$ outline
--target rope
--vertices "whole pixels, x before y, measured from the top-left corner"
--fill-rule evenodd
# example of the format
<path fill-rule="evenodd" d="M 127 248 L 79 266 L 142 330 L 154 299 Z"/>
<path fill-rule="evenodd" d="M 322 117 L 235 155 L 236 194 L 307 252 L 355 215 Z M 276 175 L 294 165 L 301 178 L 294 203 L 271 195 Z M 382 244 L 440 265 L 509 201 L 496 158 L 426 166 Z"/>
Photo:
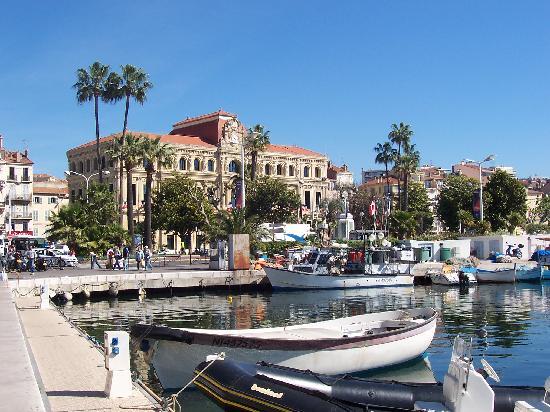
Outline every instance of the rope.
<path fill-rule="evenodd" d="M 217 353 L 215 358 L 210 361 L 199 373 L 195 376 L 181 389 L 176 393 L 171 396 L 172 404 L 172 408 L 175 412 L 177 410 L 181 411 L 181 406 L 177 400 L 178 396 L 187 388 L 207 370 L 215 361 L 219 360 L 223 360 L 225 357 L 225 352 L 222 352 L 218 354 Z M 177 404 L 177 409 L 175 408 Z"/>

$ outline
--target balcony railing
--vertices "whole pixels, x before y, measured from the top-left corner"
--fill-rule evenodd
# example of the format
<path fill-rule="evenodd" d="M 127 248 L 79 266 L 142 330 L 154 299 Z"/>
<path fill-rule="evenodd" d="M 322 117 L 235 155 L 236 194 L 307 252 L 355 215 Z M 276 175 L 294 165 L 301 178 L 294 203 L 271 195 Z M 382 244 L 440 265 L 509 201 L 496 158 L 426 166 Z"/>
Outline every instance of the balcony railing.
<path fill-rule="evenodd" d="M 24 194 L 18 193 L 16 193 L 11 195 L 11 200 L 14 201 L 27 201 L 25 202 L 31 201 L 32 197 L 31 194 L 26 193 L 28 194 L 22 193 Z"/>
<path fill-rule="evenodd" d="M 6 217 L 9 218 L 11 215 L 11 219 L 32 219 L 32 213 L 28 212 L 15 212 L 9 213 L 10 212 L 6 213 Z"/>

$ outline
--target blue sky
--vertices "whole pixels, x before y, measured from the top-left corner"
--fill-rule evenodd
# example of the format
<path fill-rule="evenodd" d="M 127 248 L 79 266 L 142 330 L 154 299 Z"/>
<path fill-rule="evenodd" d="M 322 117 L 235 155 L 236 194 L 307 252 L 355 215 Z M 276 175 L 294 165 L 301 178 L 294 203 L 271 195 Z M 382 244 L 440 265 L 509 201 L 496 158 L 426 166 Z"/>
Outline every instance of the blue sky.
<path fill-rule="evenodd" d="M 251 1 L 108 1 L 78 2 L 66 1 L 4 2 L 0 16 L 0 130 L 9 149 L 28 147 L 37 171 L 61 175 L 66 166 L 66 149 L 94 138 L 93 105 L 77 106 L 72 88 L 76 69 L 98 60 L 116 69 L 127 62 L 145 68 L 155 85 L 144 107 L 130 107 L 129 129 L 163 133 L 176 121 L 222 108 L 236 114 L 246 124 L 262 123 L 271 131 L 272 142 L 299 145 L 328 154 L 335 164 L 348 163 L 359 179 L 360 169 L 374 167 L 373 146 L 386 138 L 391 122 L 410 122 L 423 162 L 447 167 L 463 158 L 481 158 L 490 153 L 498 154 L 496 164 L 515 165 L 520 175 L 549 175 L 550 109 L 550 1 L 351 1 L 343 2 L 282 0 L 275 2 Z M 101 132 L 102 136 L 122 129 L 123 105 L 100 107 Z"/>

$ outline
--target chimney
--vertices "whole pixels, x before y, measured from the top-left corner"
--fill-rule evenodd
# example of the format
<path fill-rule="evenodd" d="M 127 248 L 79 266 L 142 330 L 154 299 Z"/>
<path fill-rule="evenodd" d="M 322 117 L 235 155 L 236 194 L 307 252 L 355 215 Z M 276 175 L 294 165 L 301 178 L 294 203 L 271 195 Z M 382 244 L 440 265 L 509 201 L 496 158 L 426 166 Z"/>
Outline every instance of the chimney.
<path fill-rule="evenodd" d="M 26 158 L 28 158 L 28 149 L 25 149 L 23 153 L 23 156 Z"/>

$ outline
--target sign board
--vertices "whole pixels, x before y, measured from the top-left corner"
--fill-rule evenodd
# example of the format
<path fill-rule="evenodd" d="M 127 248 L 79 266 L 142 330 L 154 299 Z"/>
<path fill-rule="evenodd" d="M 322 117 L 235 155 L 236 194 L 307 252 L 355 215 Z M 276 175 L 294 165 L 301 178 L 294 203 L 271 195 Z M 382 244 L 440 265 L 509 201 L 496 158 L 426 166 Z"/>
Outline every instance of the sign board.
<path fill-rule="evenodd" d="M 481 214 L 480 207 L 480 192 L 481 191 L 477 190 L 473 192 L 472 215 L 473 213 L 474 218 L 479 219 L 480 219 Z"/>
<path fill-rule="evenodd" d="M 13 237 L 20 236 L 33 236 L 33 232 L 31 231 L 17 231 L 11 230 L 13 231 L 8 232 L 7 236 L 10 241 Z"/>
<path fill-rule="evenodd" d="M 140 246 L 142 243 L 142 235 L 140 234 L 134 234 L 133 238 L 133 242 L 134 246 Z"/>

